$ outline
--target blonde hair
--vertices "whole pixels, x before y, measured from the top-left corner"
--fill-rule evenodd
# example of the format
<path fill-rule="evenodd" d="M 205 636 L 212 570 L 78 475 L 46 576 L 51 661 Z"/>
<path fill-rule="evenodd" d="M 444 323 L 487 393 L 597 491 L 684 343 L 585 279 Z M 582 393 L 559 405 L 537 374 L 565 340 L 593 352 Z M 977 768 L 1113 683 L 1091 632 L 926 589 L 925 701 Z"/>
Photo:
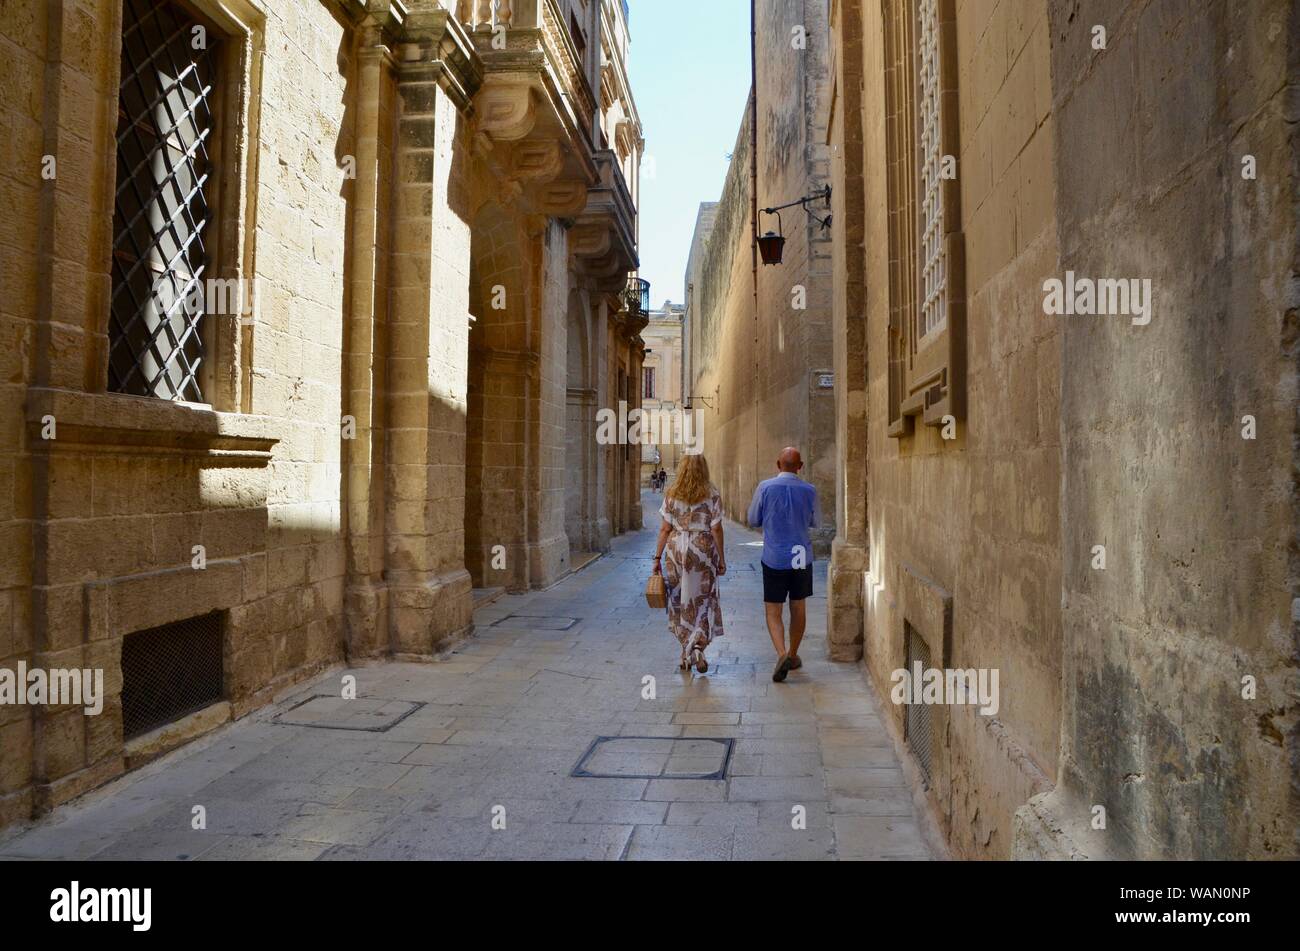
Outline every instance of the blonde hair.
<path fill-rule="evenodd" d="M 666 498 L 690 505 L 698 504 L 711 496 L 714 491 L 710 478 L 708 463 L 702 454 L 687 454 L 681 459 L 673 482 L 666 492 Z"/>

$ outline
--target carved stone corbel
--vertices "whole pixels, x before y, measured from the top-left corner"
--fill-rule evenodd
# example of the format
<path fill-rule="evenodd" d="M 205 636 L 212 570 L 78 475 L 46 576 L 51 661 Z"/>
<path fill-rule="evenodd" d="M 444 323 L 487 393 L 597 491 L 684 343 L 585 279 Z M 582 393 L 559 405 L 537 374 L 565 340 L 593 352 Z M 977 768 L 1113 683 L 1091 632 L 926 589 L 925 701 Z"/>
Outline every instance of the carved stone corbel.
<path fill-rule="evenodd" d="M 547 182 L 534 190 L 533 206 L 541 213 L 553 218 L 572 218 L 577 215 L 586 207 L 588 200 L 588 188 L 580 182 L 564 181 Z"/>
<path fill-rule="evenodd" d="M 537 122 L 537 107 L 535 94 L 531 86 L 525 83 L 494 82 L 479 92 L 476 102 L 478 116 L 477 131 L 486 135 L 495 142 L 506 142 L 524 139 L 533 131 Z"/>
<path fill-rule="evenodd" d="M 564 156 L 560 143 L 553 139 L 526 139 L 515 145 L 511 157 L 511 177 L 521 181 L 532 182 L 550 182 L 559 176 L 564 166 Z"/>
<path fill-rule="evenodd" d="M 609 254 L 612 248 L 612 237 L 608 228 L 590 225 L 580 224 L 574 228 L 570 241 L 570 246 L 573 254 L 577 257 L 588 259 L 599 259 Z"/>

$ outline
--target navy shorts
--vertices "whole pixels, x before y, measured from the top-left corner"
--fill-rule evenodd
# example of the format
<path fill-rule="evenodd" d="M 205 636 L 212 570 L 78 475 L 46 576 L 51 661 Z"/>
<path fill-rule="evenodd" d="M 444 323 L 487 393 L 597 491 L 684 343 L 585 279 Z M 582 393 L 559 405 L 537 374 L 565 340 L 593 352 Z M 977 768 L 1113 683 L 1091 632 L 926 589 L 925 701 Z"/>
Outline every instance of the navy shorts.
<path fill-rule="evenodd" d="M 763 563 L 764 602 L 771 604 L 783 604 L 787 601 L 803 601 L 813 595 L 813 570 L 811 566 L 800 569 L 773 569 Z"/>

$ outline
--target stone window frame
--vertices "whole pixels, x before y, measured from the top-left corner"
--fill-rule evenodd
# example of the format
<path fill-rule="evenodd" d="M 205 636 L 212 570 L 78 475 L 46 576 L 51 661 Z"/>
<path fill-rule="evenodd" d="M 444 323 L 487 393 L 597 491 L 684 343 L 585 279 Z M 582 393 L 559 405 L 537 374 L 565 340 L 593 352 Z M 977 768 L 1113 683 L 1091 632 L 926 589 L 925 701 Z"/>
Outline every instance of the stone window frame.
<path fill-rule="evenodd" d="M 585 66 L 587 62 L 588 41 L 586 33 L 577 17 L 577 10 L 571 7 L 569 11 L 569 33 L 577 51 L 579 62 Z"/>
<path fill-rule="evenodd" d="M 961 421 L 965 416 L 966 305 L 964 236 L 959 178 L 939 178 L 928 210 L 923 191 L 926 173 L 935 174 L 935 161 L 960 155 L 958 108 L 955 0 L 883 0 L 884 30 L 889 266 L 889 435 L 899 439 L 913 434 L 918 417 L 925 426 L 941 427 L 948 417 Z M 935 67 L 928 106 L 938 111 L 927 122 L 922 114 L 926 84 L 922 72 L 923 11 L 932 9 L 931 50 Z M 926 310 L 925 285 L 928 265 L 934 291 L 933 269 L 941 268 L 941 314 Z M 927 163 L 921 139 L 926 129 L 938 136 Z M 926 233 L 941 243 L 926 253 Z M 926 224 L 940 222 L 936 235 Z"/>
<path fill-rule="evenodd" d="M 643 399 L 648 399 L 652 400 L 657 399 L 656 378 L 656 371 L 657 367 L 654 365 L 647 365 L 643 367 Z"/>
<path fill-rule="evenodd" d="M 217 81 L 213 94 L 214 135 L 211 156 L 213 174 L 209 189 L 209 205 L 212 213 L 209 276 L 255 290 L 255 282 L 246 284 L 254 274 L 255 205 L 258 130 L 260 122 L 261 64 L 265 40 L 265 0 L 172 0 L 178 7 L 218 32 L 220 41 L 214 56 Z M 203 332 L 206 370 L 202 374 L 206 404 L 185 404 L 153 397 L 123 396 L 129 399 L 147 399 L 183 412 L 192 406 L 228 413 L 249 413 L 251 406 L 251 360 L 258 301 L 253 300 L 240 309 L 250 311 L 248 321 L 240 314 L 205 314 Z M 99 316 L 102 344 L 97 375 L 102 392 L 108 393 L 109 372 L 107 363 L 110 315 L 107 306 Z M 106 166 L 108 194 L 115 193 L 116 160 Z M 109 131 L 110 154 L 116 156 L 115 128 Z M 117 31 L 115 57 L 121 58 L 121 27 Z M 109 233 L 107 254 L 112 254 L 113 235 Z"/>

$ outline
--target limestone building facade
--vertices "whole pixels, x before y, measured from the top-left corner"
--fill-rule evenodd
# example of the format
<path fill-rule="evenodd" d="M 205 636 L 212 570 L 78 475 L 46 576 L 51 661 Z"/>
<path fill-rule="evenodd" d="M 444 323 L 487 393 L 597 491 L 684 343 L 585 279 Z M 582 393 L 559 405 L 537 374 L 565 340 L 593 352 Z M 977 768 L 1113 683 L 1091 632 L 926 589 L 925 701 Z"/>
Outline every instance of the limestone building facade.
<path fill-rule="evenodd" d="M 799 446 L 806 462 L 805 477 L 819 487 L 828 521 L 813 537 L 818 555 L 827 554 L 834 531 L 829 521 L 835 489 L 833 356 L 831 342 L 831 231 L 820 224 L 831 211 L 823 200 L 812 205 L 812 215 L 797 207 L 770 216 L 761 212 L 823 191 L 830 182 L 829 154 L 820 106 L 829 84 L 829 46 L 826 4 L 820 0 L 761 0 L 756 5 L 758 120 L 756 153 L 751 101 L 742 120 L 720 200 L 701 206 L 686 274 L 686 352 L 691 408 L 700 413 L 704 449 L 728 516 L 743 522 L 756 484 L 776 473 L 776 459 L 784 446 Z M 781 231 L 786 239 L 781 267 L 760 266 L 752 237 L 757 208 L 760 232 Z"/>
<path fill-rule="evenodd" d="M 641 482 L 643 487 L 649 487 L 651 475 L 661 468 L 672 474 L 687 449 L 686 441 L 693 433 L 684 428 L 682 338 L 684 307 L 665 301 L 661 307 L 650 312 L 650 322 L 642 334 L 646 347 L 643 369 L 642 390 L 642 409 L 653 421 L 648 430 L 651 434 L 643 447 Z"/>
<path fill-rule="evenodd" d="M 831 0 L 832 84 L 824 101 L 835 198 L 833 262 L 838 514 L 828 637 L 835 657 L 863 660 L 866 676 L 889 698 L 899 669 L 999 671 L 1000 703 L 987 715 L 972 705 L 885 704 L 954 855 L 975 858 L 1277 858 L 1297 855 L 1297 438 L 1296 74 L 1300 27 L 1293 3 L 1262 0 L 1241 17 L 1232 4 L 1138 0 L 1092 5 L 1062 0 Z"/>
<path fill-rule="evenodd" d="M 0 705 L 0 825 L 44 811 L 201 732 L 263 705 L 278 691 L 342 660 L 431 656 L 470 628 L 475 588 L 545 588 L 567 572 L 575 554 L 605 550 L 613 535 L 639 525 L 638 462 L 628 447 L 596 445 L 596 409 L 639 397 L 646 308 L 627 288 L 638 267 L 637 183 L 644 140 L 628 77 L 628 8 L 619 0 L 57 0 L 21 0 L 0 7 L 0 521 L 0 667 L 104 671 L 107 703 L 96 717 L 73 705 Z"/>

